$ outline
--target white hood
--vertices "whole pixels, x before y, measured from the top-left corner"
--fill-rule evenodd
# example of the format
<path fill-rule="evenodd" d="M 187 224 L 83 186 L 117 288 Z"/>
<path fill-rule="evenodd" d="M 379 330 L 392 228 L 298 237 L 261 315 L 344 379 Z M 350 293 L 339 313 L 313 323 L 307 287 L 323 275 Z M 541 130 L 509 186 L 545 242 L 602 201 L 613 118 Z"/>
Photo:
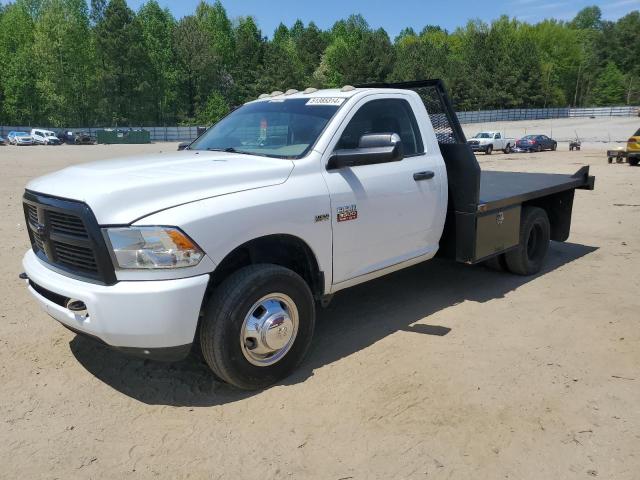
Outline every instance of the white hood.
<path fill-rule="evenodd" d="M 28 190 L 58 197 L 83 201 L 89 205 L 101 225 L 127 224 L 147 215 L 178 205 L 216 196 L 257 188 L 280 184 L 286 181 L 293 168 L 293 162 L 288 160 L 230 153 L 186 150 L 179 152 L 167 152 L 141 156 L 128 157 L 77 165 L 32 180 L 27 186 Z"/>

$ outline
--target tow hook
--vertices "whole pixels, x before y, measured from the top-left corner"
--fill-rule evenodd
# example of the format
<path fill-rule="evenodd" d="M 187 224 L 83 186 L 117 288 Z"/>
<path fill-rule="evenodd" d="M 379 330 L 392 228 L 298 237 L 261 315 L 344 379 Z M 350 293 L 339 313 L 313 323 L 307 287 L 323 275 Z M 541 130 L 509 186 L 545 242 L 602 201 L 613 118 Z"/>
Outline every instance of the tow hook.
<path fill-rule="evenodd" d="M 74 313 L 78 315 L 85 316 L 87 315 L 87 309 L 86 305 L 83 301 L 75 299 L 69 299 L 66 303 L 66 308 Z"/>
<path fill-rule="evenodd" d="M 24 272 L 23 272 L 19 274 L 19 278 L 23 280 L 28 280 L 28 275 Z"/>

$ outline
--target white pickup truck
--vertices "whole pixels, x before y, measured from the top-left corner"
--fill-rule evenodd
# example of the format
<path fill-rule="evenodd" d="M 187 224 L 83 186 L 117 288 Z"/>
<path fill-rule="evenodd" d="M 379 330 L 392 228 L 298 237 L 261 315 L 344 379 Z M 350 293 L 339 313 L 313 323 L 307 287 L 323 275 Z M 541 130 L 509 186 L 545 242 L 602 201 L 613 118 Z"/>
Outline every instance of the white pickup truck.
<path fill-rule="evenodd" d="M 478 133 L 467 142 L 473 152 L 481 151 L 490 156 L 495 150 L 501 150 L 506 154 L 512 152 L 516 144 L 516 139 L 512 138 L 507 138 L 502 132 L 488 131 Z"/>
<path fill-rule="evenodd" d="M 184 150 L 77 165 L 30 181 L 24 195 L 24 210 L 32 248 L 25 254 L 23 265 L 29 290 L 48 314 L 76 333 L 92 337 L 117 349 L 152 359 L 177 360 L 185 357 L 196 344 L 215 376 L 242 389 L 264 388 L 285 377 L 302 361 L 312 341 L 316 304 L 326 304 L 335 292 L 440 255 L 465 263 L 493 262 L 517 274 L 530 275 L 540 270 L 551 239 L 563 242 L 568 237 L 575 189 L 594 189 L 586 166 L 574 175 L 482 172 L 468 145 L 440 80 L 352 88 L 278 92 L 244 105 L 218 123 Z"/>

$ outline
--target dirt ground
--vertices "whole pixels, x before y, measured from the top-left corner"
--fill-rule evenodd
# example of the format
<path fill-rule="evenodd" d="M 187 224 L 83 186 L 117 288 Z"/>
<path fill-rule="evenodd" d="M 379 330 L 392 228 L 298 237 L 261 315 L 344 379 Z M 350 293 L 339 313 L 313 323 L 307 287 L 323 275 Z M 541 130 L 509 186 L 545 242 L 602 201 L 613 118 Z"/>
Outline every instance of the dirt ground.
<path fill-rule="evenodd" d="M 577 191 L 570 242 L 552 245 L 545 270 L 531 279 L 435 260 L 340 293 L 328 309 L 320 312 L 312 352 L 300 370 L 283 383 L 260 393 L 244 393 L 215 382 L 203 366 L 194 361 L 165 364 L 129 358 L 70 333 L 38 309 L 19 278 L 21 259 L 28 245 L 21 205 L 21 194 L 28 179 L 70 164 L 131 153 L 175 149 L 175 143 L 142 146 L 42 147 L 0 147 L 0 198 L 4 212 L 0 224 L 4 247 L 0 251 L 0 356 L 0 479 L 74 478 L 347 479 L 628 479 L 640 479 L 640 168 L 605 163 L 603 144 L 570 154 L 564 143 L 556 153 L 479 156 L 483 169 L 569 173 L 589 164 L 596 177 L 596 191 Z"/>

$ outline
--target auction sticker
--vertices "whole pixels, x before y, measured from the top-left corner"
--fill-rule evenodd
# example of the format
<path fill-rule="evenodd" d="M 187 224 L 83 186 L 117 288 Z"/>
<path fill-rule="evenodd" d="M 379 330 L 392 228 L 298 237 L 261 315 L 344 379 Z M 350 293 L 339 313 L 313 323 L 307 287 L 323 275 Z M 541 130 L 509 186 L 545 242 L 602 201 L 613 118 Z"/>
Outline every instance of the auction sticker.
<path fill-rule="evenodd" d="M 347 99 L 340 97 L 316 97 L 310 99 L 305 105 L 311 105 L 320 106 L 325 105 L 336 106 L 340 106 Z"/>

